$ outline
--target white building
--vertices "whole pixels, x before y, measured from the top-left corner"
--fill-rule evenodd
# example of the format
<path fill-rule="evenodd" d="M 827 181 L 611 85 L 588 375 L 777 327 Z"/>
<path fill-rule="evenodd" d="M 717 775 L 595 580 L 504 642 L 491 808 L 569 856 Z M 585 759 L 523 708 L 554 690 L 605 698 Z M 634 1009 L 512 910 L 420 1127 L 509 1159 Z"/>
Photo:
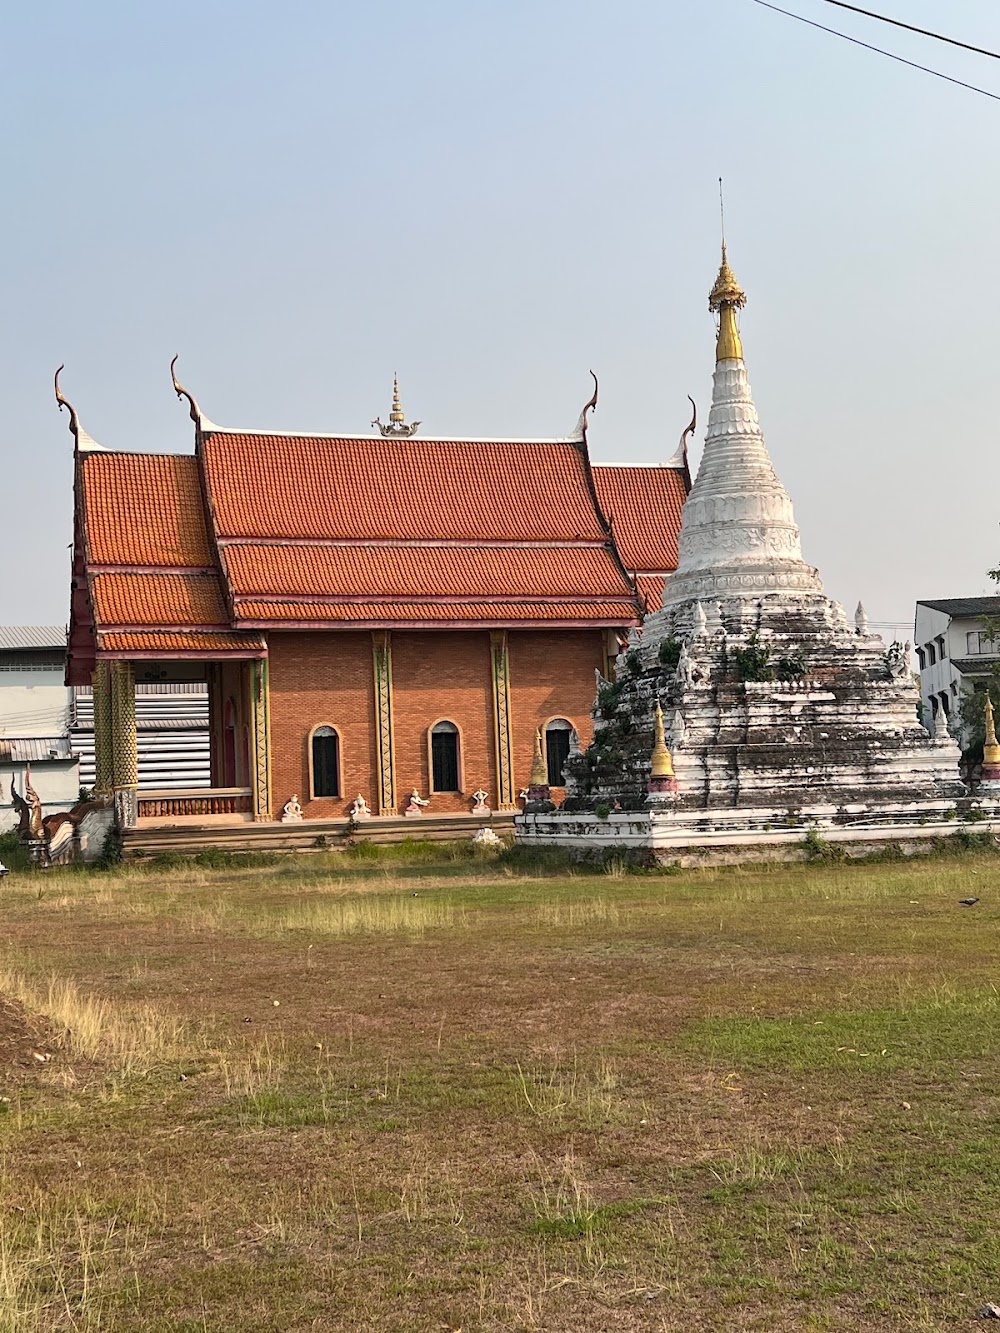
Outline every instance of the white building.
<path fill-rule="evenodd" d="M 1000 619 L 1000 596 L 925 600 L 916 602 L 915 649 L 919 661 L 921 694 L 925 724 L 930 726 L 941 709 L 949 718 L 956 717 L 960 696 L 983 687 L 992 667 L 1000 663 L 1000 642 L 994 643 L 984 628 L 986 618 Z"/>
<path fill-rule="evenodd" d="M 64 683 L 66 644 L 66 629 L 61 626 L 0 627 L 0 832 L 16 826 L 17 820 L 11 799 L 11 782 L 15 781 L 19 794 L 23 795 L 29 765 L 33 787 L 39 794 L 45 815 L 68 810 L 77 802 L 79 790 L 78 760 L 71 750 L 69 732 L 72 692 Z"/>

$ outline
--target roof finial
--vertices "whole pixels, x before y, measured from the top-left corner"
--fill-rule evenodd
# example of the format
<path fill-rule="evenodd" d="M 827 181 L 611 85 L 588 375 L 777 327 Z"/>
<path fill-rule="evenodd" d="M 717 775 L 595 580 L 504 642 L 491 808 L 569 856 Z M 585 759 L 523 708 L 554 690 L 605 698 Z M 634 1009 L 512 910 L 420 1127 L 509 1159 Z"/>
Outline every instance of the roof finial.
<path fill-rule="evenodd" d="M 389 423 L 384 426 L 379 418 L 374 419 L 371 424 L 378 427 L 383 437 L 408 437 L 414 435 L 421 422 L 417 421 L 409 424 L 405 423 L 405 416 L 400 399 L 397 375 L 394 371 L 393 382 L 392 407 L 390 413 Z"/>
<path fill-rule="evenodd" d="M 70 416 L 69 429 L 75 440 L 75 446 L 77 450 L 99 449 L 103 448 L 82 428 L 77 411 L 62 393 L 59 383 L 59 377 L 65 365 L 60 365 L 54 376 L 54 382 L 55 398 L 60 411 L 67 409 Z"/>
<path fill-rule="evenodd" d="M 176 354 L 171 361 L 170 370 L 173 387 L 179 399 L 186 398 L 189 404 L 189 414 L 196 427 L 201 427 L 202 421 L 202 415 L 199 407 L 193 395 L 180 384 L 175 373 L 175 366 L 180 354 Z"/>
<path fill-rule="evenodd" d="M 589 372 L 594 382 L 594 390 L 592 395 L 581 411 L 574 433 L 574 439 L 586 441 L 588 422 L 588 414 L 596 410 L 599 390 L 598 379 L 592 368 Z"/>
<path fill-rule="evenodd" d="M 743 359 L 743 351 L 736 319 L 736 310 L 745 307 L 746 296 L 728 263 L 725 233 L 724 204 L 722 181 L 720 176 L 720 215 L 722 234 L 721 263 L 719 272 L 709 297 L 709 308 L 713 313 L 718 312 L 719 318 L 717 345 L 717 362 Z"/>

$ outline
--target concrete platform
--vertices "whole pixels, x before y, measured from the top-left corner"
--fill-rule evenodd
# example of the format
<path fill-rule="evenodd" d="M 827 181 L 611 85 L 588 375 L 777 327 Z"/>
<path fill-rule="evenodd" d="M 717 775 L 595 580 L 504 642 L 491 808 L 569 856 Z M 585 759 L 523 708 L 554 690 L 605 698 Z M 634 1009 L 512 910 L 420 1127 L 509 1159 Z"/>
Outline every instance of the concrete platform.
<path fill-rule="evenodd" d="M 166 853 L 193 854 L 210 850 L 233 852 L 306 852 L 323 846 L 344 847 L 348 842 L 397 843 L 407 840 L 426 842 L 470 841 L 479 828 L 489 827 L 500 837 L 513 839 L 514 813 L 497 813 L 487 817 L 465 814 L 413 817 L 376 817 L 353 824 L 347 819 L 325 820 L 304 820 L 299 823 L 233 821 L 209 817 L 202 820 L 187 818 L 171 823 L 144 823 L 123 833 L 123 859 L 138 859 Z"/>

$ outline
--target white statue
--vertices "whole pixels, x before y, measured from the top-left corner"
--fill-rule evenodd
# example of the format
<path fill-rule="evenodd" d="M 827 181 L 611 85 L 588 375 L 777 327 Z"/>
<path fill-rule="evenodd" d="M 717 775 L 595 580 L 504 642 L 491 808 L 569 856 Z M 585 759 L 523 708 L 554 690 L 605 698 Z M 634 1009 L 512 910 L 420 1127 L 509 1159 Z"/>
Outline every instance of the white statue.
<path fill-rule="evenodd" d="M 703 606 L 700 600 L 696 600 L 692 615 L 692 635 L 696 638 L 701 637 L 706 632 L 707 624 L 707 617 Z"/>
<path fill-rule="evenodd" d="M 472 839 L 473 845 L 495 848 L 503 847 L 503 842 L 493 830 L 488 826 L 483 826 L 473 835 Z"/>
<path fill-rule="evenodd" d="M 293 822 L 301 822 L 303 818 L 303 812 L 301 804 L 299 802 L 297 794 L 293 794 L 291 798 L 284 806 L 280 822 L 286 823 Z"/>
<path fill-rule="evenodd" d="M 371 811 L 366 800 L 360 792 L 357 797 L 350 807 L 349 816 L 351 820 L 357 821 L 371 818 Z"/>
<path fill-rule="evenodd" d="M 471 813 L 478 815 L 488 815 L 491 813 L 486 804 L 488 792 L 481 788 L 473 793 L 472 798 L 474 802 Z"/>
<path fill-rule="evenodd" d="M 404 812 L 405 816 L 410 817 L 421 816 L 423 807 L 429 806 L 429 799 L 422 799 L 417 789 L 412 789 L 409 799 L 409 803 Z"/>
<path fill-rule="evenodd" d="M 675 709 L 671 725 L 671 751 L 676 750 L 682 746 L 686 737 L 686 724 L 680 709 Z"/>
<path fill-rule="evenodd" d="M 682 643 L 675 672 L 677 679 L 683 686 L 690 686 L 693 682 L 693 666 L 687 645 Z"/>
<path fill-rule="evenodd" d="M 867 636 L 869 632 L 869 626 L 868 617 L 863 604 L 859 601 L 855 612 L 854 621 L 857 634 L 861 636 Z"/>

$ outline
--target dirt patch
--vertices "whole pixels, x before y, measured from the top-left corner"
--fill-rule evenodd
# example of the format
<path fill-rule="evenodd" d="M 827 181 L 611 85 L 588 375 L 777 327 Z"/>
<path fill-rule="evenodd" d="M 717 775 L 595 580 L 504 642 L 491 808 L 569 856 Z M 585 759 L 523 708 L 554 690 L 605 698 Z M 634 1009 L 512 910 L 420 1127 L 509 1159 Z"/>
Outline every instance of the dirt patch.
<path fill-rule="evenodd" d="M 24 1084 L 26 1071 L 38 1073 L 47 1068 L 56 1058 L 56 1044 L 52 1033 L 43 1021 L 27 1013 L 19 1002 L 0 994 L 0 1087 L 7 1085 L 20 1087 Z"/>

